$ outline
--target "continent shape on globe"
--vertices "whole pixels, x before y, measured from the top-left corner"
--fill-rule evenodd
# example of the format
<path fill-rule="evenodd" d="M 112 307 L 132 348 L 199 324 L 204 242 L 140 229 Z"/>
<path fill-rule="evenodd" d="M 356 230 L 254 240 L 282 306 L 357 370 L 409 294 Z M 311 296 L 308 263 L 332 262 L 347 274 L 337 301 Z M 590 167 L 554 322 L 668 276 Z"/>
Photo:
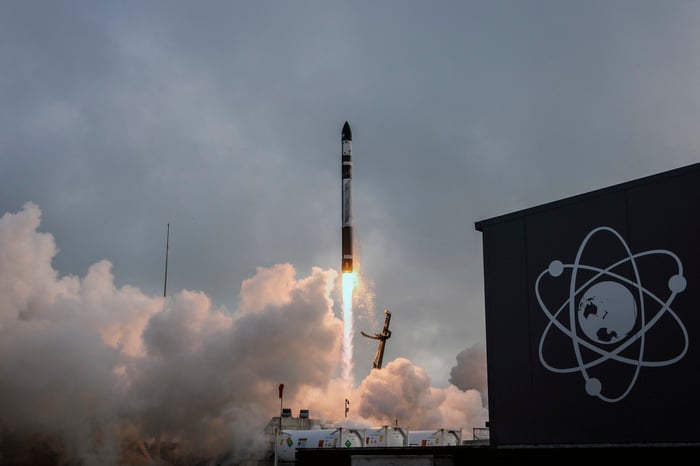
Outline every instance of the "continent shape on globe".
<path fill-rule="evenodd" d="M 602 281 L 593 285 L 584 293 L 578 306 L 578 320 L 582 330 L 589 339 L 598 343 L 605 344 L 617 343 L 625 338 L 634 327 L 637 319 L 637 306 L 633 295 L 627 287 L 618 282 L 612 281 Z"/>

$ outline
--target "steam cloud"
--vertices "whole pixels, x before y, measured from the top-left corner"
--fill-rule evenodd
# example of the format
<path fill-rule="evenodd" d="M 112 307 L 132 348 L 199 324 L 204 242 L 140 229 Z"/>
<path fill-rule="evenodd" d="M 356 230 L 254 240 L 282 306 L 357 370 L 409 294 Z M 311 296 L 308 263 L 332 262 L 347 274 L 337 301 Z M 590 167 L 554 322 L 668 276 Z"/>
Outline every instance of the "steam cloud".
<path fill-rule="evenodd" d="M 339 279 L 336 271 L 314 268 L 308 277 L 297 278 L 295 269 L 287 263 L 260 269 L 242 284 L 238 309 L 215 308 L 204 292 L 181 290 L 164 303 L 162 297 L 147 295 L 134 286 L 115 287 L 110 262 L 103 260 L 91 266 L 84 277 L 62 276 L 50 265 L 57 251 L 53 236 L 38 231 L 42 215 L 39 206 L 27 202 L 21 211 L 0 216 L 0 463 L 14 461 L 53 464 L 72 462 L 88 465 L 145 464 L 158 460 L 182 465 L 225 454 L 232 463 L 259 456 L 264 448 L 263 426 L 279 412 L 278 383 L 285 383 L 285 405 L 311 409 L 312 416 L 329 424 L 345 422 L 378 426 L 395 422 L 415 428 L 481 426 L 486 416 L 482 401 L 485 386 L 465 382 L 454 368 L 449 388 L 434 388 L 424 370 L 402 357 L 388 363 L 383 370 L 374 370 L 356 387 L 346 387 L 339 374 L 343 325 L 335 300 Z M 344 398 L 352 399 L 350 418 L 344 419 Z"/>

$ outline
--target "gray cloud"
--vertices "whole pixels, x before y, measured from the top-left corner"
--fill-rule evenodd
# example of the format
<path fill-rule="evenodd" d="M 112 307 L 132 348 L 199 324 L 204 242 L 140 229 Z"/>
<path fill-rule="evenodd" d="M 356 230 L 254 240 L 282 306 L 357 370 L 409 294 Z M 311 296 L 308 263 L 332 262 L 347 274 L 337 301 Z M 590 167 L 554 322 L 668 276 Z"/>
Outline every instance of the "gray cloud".
<path fill-rule="evenodd" d="M 474 389 L 480 392 L 485 401 L 487 400 L 487 376 L 486 349 L 484 343 L 476 344 L 461 351 L 456 357 L 457 365 L 451 368 L 449 382 L 461 390 L 465 391 Z"/>

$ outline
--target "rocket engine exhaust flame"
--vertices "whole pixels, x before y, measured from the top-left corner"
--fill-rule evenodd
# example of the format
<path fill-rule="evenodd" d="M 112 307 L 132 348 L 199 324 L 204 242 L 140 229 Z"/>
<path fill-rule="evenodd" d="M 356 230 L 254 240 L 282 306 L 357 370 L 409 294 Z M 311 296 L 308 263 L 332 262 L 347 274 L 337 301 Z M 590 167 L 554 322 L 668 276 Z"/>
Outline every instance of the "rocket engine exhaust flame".
<path fill-rule="evenodd" d="M 354 385 L 352 373 L 353 367 L 353 339 L 354 335 L 353 322 L 353 291 L 357 282 L 357 276 L 353 273 L 343 273 L 342 278 L 343 310 L 344 329 L 343 336 L 343 355 L 342 378 L 350 386 Z"/>

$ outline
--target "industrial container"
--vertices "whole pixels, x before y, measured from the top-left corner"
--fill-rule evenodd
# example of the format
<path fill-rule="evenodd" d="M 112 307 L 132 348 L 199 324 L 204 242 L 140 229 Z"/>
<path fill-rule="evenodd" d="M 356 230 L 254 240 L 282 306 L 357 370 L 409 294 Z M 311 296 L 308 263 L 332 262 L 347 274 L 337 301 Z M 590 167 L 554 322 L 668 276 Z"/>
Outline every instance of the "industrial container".
<path fill-rule="evenodd" d="M 409 431 L 408 438 L 408 446 L 450 446 L 461 445 L 461 429 L 451 429 L 439 428 L 441 429 L 429 430 L 425 430 Z"/>
<path fill-rule="evenodd" d="M 335 428 L 331 429 L 293 430 L 283 430 L 278 436 L 276 444 L 277 457 L 281 461 L 295 461 L 295 454 L 297 449 L 302 448 L 345 448 L 360 447 L 364 446 L 364 431 L 356 429 Z"/>
<path fill-rule="evenodd" d="M 376 427 L 365 429 L 365 447 L 400 447 L 408 445 L 408 428 L 395 426 L 384 426 L 380 427 Z"/>

